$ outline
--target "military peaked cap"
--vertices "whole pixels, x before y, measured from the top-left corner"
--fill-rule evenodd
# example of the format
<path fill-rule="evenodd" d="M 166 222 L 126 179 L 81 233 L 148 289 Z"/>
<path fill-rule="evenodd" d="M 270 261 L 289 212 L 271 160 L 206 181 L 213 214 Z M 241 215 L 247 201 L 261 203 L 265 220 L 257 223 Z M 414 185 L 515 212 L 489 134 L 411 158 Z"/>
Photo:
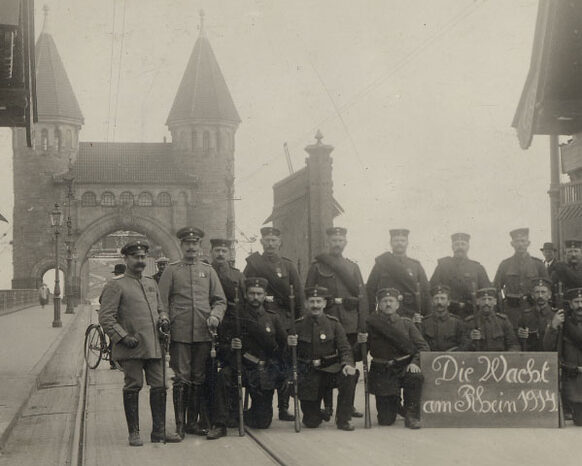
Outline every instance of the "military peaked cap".
<path fill-rule="evenodd" d="M 281 233 L 281 231 L 275 227 L 271 227 L 267 226 L 268 227 L 261 227 L 260 232 L 263 237 L 266 236 L 275 236 L 280 237 Z"/>
<path fill-rule="evenodd" d="M 218 238 L 212 238 L 211 240 L 210 238 L 211 248 L 219 247 L 223 247 L 230 248 L 232 245 L 233 241 L 228 239 Z"/>
<path fill-rule="evenodd" d="M 538 286 L 544 286 L 551 290 L 552 286 L 552 282 L 548 279 L 543 277 L 537 277 L 532 279 L 531 284 L 532 282 L 532 288 Z"/>
<path fill-rule="evenodd" d="M 179 230 L 175 235 L 182 241 L 194 240 L 197 241 L 204 237 L 205 233 L 202 229 L 196 227 L 188 226 L 189 227 L 184 227 Z"/>
<path fill-rule="evenodd" d="M 565 295 L 565 299 L 568 300 L 573 300 L 573 299 L 582 297 L 582 288 L 574 288 L 566 291 Z"/>
<path fill-rule="evenodd" d="M 582 246 L 582 241 L 570 239 L 571 240 L 565 240 L 564 242 L 565 248 L 581 248 Z"/>
<path fill-rule="evenodd" d="M 431 288 L 431 296 L 435 296 L 437 294 L 445 293 L 450 296 L 451 290 L 448 286 L 438 284 L 440 285 L 436 285 Z"/>
<path fill-rule="evenodd" d="M 529 228 L 519 228 L 513 230 L 509 233 L 512 239 L 515 239 L 521 237 L 529 237 Z"/>
<path fill-rule="evenodd" d="M 471 236 L 469 235 L 470 234 L 458 232 L 460 233 L 455 233 L 451 235 L 451 239 L 453 242 L 456 241 L 470 241 Z"/>
<path fill-rule="evenodd" d="M 557 251 L 557 249 L 552 242 L 545 242 L 540 250 L 540 251 L 549 250 Z"/>
<path fill-rule="evenodd" d="M 327 288 L 319 286 L 320 285 L 315 285 L 314 287 L 310 287 L 305 289 L 305 294 L 306 298 L 317 297 L 325 297 L 329 296 L 329 292 Z"/>
<path fill-rule="evenodd" d="M 126 269 L 126 265 L 121 263 L 117 263 L 119 264 L 115 264 L 112 273 L 116 275 L 120 275 L 125 273 Z"/>
<path fill-rule="evenodd" d="M 408 237 L 408 236 L 410 232 L 408 229 L 390 229 L 389 232 L 391 237 L 399 236 L 403 236 Z"/>
<path fill-rule="evenodd" d="M 131 241 L 124 245 L 121 249 L 121 254 L 126 256 L 128 255 L 132 255 L 139 251 L 143 251 L 143 252 L 147 253 L 149 249 L 149 245 L 146 241 L 142 240 L 134 240 L 136 241 Z"/>
<path fill-rule="evenodd" d="M 169 259 L 167 257 L 163 256 L 160 256 L 156 261 L 155 260 L 156 264 L 165 263 L 169 263 Z"/>
<path fill-rule="evenodd" d="M 264 290 L 266 290 L 268 286 L 268 280 L 264 278 L 260 277 L 249 277 L 245 279 L 245 285 L 247 289 L 251 288 L 252 287 L 259 287 L 263 289 Z"/>
<path fill-rule="evenodd" d="M 489 288 L 483 288 L 476 291 L 476 296 L 477 298 L 488 297 L 492 297 L 497 298 L 497 289 L 492 287 L 487 287 Z"/>
<path fill-rule="evenodd" d="M 376 294 L 376 298 L 378 302 L 384 298 L 388 296 L 394 297 L 400 301 L 404 298 L 402 296 L 400 292 L 400 291 L 394 288 L 383 288 L 379 290 L 378 290 Z"/>
<path fill-rule="evenodd" d="M 326 234 L 329 236 L 346 236 L 347 232 L 347 229 L 343 227 L 331 227 L 326 229 Z"/>

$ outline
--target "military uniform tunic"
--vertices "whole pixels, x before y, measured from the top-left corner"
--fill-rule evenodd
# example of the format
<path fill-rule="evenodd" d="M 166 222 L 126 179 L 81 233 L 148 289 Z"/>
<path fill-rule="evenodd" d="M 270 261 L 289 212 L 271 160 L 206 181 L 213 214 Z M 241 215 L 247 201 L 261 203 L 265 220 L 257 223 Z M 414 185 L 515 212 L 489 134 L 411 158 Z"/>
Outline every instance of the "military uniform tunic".
<path fill-rule="evenodd" d="M 112 353 L 113 360 L 138 359 L 156 359 L 161 358 L 161 350 L 158 337 L 157 326 L 159 315 L 163 310 L 157 285 L 151 277 L 139 276 L 126 271 L 124 275 L 118 276 L 107 282 L 102 292 L 101 307 L 99 313 L 99 322 L 105 332 L 113 342 Z M 136 348 L 129 348 L 120 342 L 127 334 L 137 338 L 139 342 Z"/>
<path fill-rule="evenodd" d="M 375 310 L 377 291 L 383 288 L 394 288 L 400 291 L 403 296 L 403 303 L 399 311 L 400 315 L 411 316 L 420 308 L 420 312 L 424 315 L 430 313 L 431 307 L 431 300 L 429 290 L 429 284 L 424 270 L 419 261 L 408 257 L 395 255 L 389 252 L 387 252 L 375 258 L 375 262 L 366 285 L 370 309 L 370 313 Z M 420 287 L 420 298 L 416 297 L 417 283 Z"/>
<path fill-rule="evenodd" d="M 473 290 L 490 287 L 490 281 L 484 268 L 480 263 L 466 258 L 446 257 L 438 260 L 437 266 L 430 280 L 431 287 L 438 285 L 445 285 L 449 287 L 451 291 L 450 295 L 451 303 L 449 310 L 453 313 L 463 318 L 469 315 L 473 312 L 472 297 Z"/>
<path fill-rule="evenodd" d="M 555 311 L 549 305 L 542 308 L 535 306 L 523 310 L 518 322 L 518 328 L 526 328 L 530 331 L 527 340 L 524 345 L 524 349 L 528 351 L 543 351 L 543 338 L 546 330 L 554 315 Z"/>
<path fill-rule="evenodd" d="M 327 288 L 330 294 L 328 307 L 325 312 L 338 318 L 348 335 L 356 334 L 360 326 L 364 326 L 368 315 L 368 302 L 363 280 L 359 267 L 356 263 L 342 256 L 332 256 L 328 254 L 322 254 L 316 258 L 309 269 L 305 287 L 308 288 L 317 285 Z"/>
<path fill-rule="evenodd" d="M 341 373 L 342 367 L 346 365 L 354 366 L 353 354 L 344 329 L 337 318 L 323 314 L 317 317 L 307 315 L 297 320 L 296 327 L 298 338 L 297 354 L 298 360 L 298 385 L 304 424 L 310 427 L 317 427 L 322 421 L 320 409 L 321 401 L 325 393 L 331 388 L 338 387 L 337 414 L 337 423 L 341 424 L 351 420 L 352 406 L 351 396 L 355 387 L 355 376 L 346 376 Z"/>
<path fill-rule="evenodd" d="M 211 338 L 206 321 L 212 315 L 222 320 L 226 307 L 226 299 L 218 277 L 214 269 L 209 265 L 197 259 L 192 263 L 182 260 L 168 265 L 163 274 L 159 284 L 161 297 L 164 308 L 168 309 L 171 323 L 171 341 L 183 343 L 208 342 Z"/>
<path fill-rule="evenodd" d="M 551 277 L 553 283 L 555 284 L 561 282 L 563 286 L 563 292 L 570 289 L 582 287 L 582 263 L 576 264 L 575 265 L 562 262 L 554 261 L 553 271 Z"/>
<path fill-rule="evenodd" d="M 430 351 L 442 351 L 459 350 L 462 343 L 463 333 L 464 328 L 462 320 L 457 316 L 448 312 L 446 312 L 443 316 L 433 312 L 424 318 L 422 322 L 422 335 L 430 347 Z"/>
<path fill-rule="evenodd" d="M 289 330 L 291 326 L 291 320 L 300 316 L 302 312 L 304 299 L 303 288 L 297 269 L 294 264 L 290 259 L 275 254 L 271 255 L 255 253 L 246 258 L 247 265 L 243 272 L 246 277 L 256 277 L 265 278 L 268 282 L 268 286 L 266 292 L 267 297 L 265 303 L 266 308 L 277 312 L 285 328 Z M 295 309 L 293 314 L 289 307 L 289 285 L 293 285 L 295 297 Z"/>
<path fill-rule="evenodd" d="M 249 391 L 252 402 L 251 407 L 245 415 L 245 420 L 248 425 L 255 428 L 267 428 L 271 423 L 273 412 L 272 402 L 274 389 L 281 385 L 285 379 L 284 366 L 282 359 L 286 350 L 286 342 L 287 334 L 276 313 L 261 306 L 257 308 L 247 305 L 240 313 L 240 322 L 241 326 L 243 383 Z M 230 349 L 231 339 L 237 337 L 235 320 L 230 320 L 223 326 L 223 333 L 225 341 L 220 350 L 223 354 L 224 366 L 218 374 L 216 387 L 217 395 L 215 399 L 215 423 L 226 425 L 228 414 L 228 397 L 236 386 L 236 353 Z"/>
<path fill-rule="evenodd" d="M 462 351 L 519 351 L 520 349 L 513 327 L 507 316 L 503 314 L 491 312 L 487 317 L 480 314 L 477 315 L 477 324 L 475 324 L 475 316 L 468 316 L 465 320 L 464 336 L 463 340 Z M 480 329 L 481 335 L 481 339 L 476 343 L 470 337 L 470 332 L 476 328 Z"/>
<path fill-rule="evenodd" d="M 513 256 L 502 261 L 499 266 L 494 281 L 494 286 L 499 290 L 504 290 L 505 298 L 505 306 L 504 310 L 515 329 L 517 326 L 517 321 L 522 310 L 530 306 L 530 294 L 533 288 L 532 279 L 540 277 L 545 278 L 549 278 L 546 268 L 541 260 L 533 257 L 526 253 L 522 256 L 516 254 Z"/>

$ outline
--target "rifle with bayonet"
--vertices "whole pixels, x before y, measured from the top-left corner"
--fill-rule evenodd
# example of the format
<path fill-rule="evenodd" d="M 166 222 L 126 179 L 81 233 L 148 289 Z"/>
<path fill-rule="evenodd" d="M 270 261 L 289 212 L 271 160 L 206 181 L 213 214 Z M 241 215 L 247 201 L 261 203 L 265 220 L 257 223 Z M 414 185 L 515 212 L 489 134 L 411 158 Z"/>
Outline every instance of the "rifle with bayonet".
<path fill-rule="evenodd" d="M 370 398 L 369 387 L 368 360 L 368 352 L 367 343 L 365 342 L 360 344 L 362 361 L 365 396 L 365 401 L 364 418 L 365 428 L 367 429 L 371 428 Z M 358 321 L 358 332 L 366 333 L 365 323 L 362 322 L 361 315 L 361 306 L 363 302 L 363 296 L 362 285 L 359 285 Z"/>
<path fill-rule="evenodd" d="M 243 399 L 242 376 L 242 359 L 241 348 L 235 350 L 236 360 L 237 383 L 238 401 L 238 418 L 239 423 L 238 428 L 239 432 L 239 436 L 245 436 L 244 428 Z M 240 313 L 239 308 L 240 303 L 239 298 L 239 289 L 238 284 L 235 284 L 235 300 L 234 298 L 235 311 L 236 338 L 241 339 Z"/>
<path fill-rule="evenodd" d="M 558 392 L 559 400 L 558 404 L 559 414 L 559 428 L 565 427 L 565 421 L 562 396 L 562 372 L 563 360 L 562 362 L 563 354 L 563 335 L 564 323 L 562 323 L 558 330 L 557 345 L 558 367 Z M 562 310 L 565 312 L 564 308 L 563 291 L 563 286 L 562 282 L 558 282 L 558 291 L 556 299 L 556 305 L 558 310 Z"/>
<path fill-rule="evenodd" d="M 472 281 L 472 288 L 471 295 L 473 311 L 474 329 L 480 331 L 479 318 L 479 311 L 477 303 L 477 286 L 475 282 L 476 281 Z M 474 340 L 473 342 L 476 351 L 480 351 L 481 349 L 480 339 L 478 340 Z"/>
<path fill-rule="evenodd" d="M 421 288 L 420 283 L 418 280 L 416 283 L 415 293 L 416 315 L 417 313 L 420 317 L 421 321 L 422 321 L 422 315 L 421 308 L 422 310 L 421 297 L 422 297 L 421 292 Z M 421 333 L 422 333 L 422 322 L 417 322 L 415 321 L 414 323 Z"/>
<path fill-rule="evenodd" d="M 298 375 L 297 352 L 297 346 L 291 346 L 292 368 L 292 383 L 293 389 L 292 393 L 294 408 L 294 424 L 295 432 L 300 432 L 301 428 L 301 425 L 299 413 L 298 386 Z M 296 335 L 295 318 L 295 303 L 294 286 L 290 285 L 289 305 L 291 314 L 290 331 L 292 335 Z"/>

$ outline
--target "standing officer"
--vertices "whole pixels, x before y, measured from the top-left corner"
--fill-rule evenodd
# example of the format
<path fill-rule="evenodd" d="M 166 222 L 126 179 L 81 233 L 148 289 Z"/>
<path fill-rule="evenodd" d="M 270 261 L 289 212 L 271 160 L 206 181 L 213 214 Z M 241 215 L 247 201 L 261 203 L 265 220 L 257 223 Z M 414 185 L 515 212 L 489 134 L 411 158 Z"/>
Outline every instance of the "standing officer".
<path fill-rule="evenodd" d="M 403 301 L 399 313 L 404 316 L 414 318 L 414 322 L 421 322 L 421 317 L 418 313 L 418 309 L 422 315 L 430 313 L 430 299 L 429 284 L 424 269 L 419 261 L 409 258 L 406 254 L 408 243 L 409 230 L 405 229 L 390 229 L 392 252 L 387 252 L 377 257 L 366 285 L 371 313 L 375 308 L 376 293 L 382 288 L 394 288 L 402 291 Z M 420 288 L 420 297 L 417 296 L 417 288 Z"/>
<path fill-rule="evenodd" d="M 509 232 L 512 239 L 511 244 L 515 251 L 513 256 L 502 261 L 499 266 L 494 281 L 494 286 L 504 294 L 505 298 L 503 303 L 505 312 L 509 318 L 514 329 L 517 329 L 517 321 L 522 311 L 530 306 L 532 280 L 537 277 L 549 278 L 546 268 L 541 260 L 530 256 L 527 251 L 530 244 L 528 228 L 521 228 Z"/>
<path fill-rule="evenodd" d="M 157 286 L 154 279 L 141 275 L 146 266 L 145 260 L 149 245 L 144 241 L 137 240 L 126 244 L 121 250 L 127 266 L 125 274 L 116 276 L 105 285 L 101 297 L 101 307 L 99 313 L 99 323 L 113 343 L 112 358 L 118 362 L 124 371 L 123 403 L 129 434 L 129 445 L 134 446 L 143 446 L 139 433 L 139 393 L 143 385 L 143 372 L 150 387 L 150 403 L 153 426 L 151 436 L 151 442 L 164 442 L 166 399 L 166 387 L 163 379 L 162 356 L 157 326 L 167 330 L 170 325 L 167 313 L 163 311 Z M 182 438 L 168 433 L 165 440 L 169 442 L 179 442 Z"/>
<path fill-rule="evenodd" d="M 156 265 L 158 270 L 153 276 L 154 279 L 158 284 L 160 280 L 163 273 L 169 262 L 168 258 L 164 256 L 162 256 L 156 260 Z"/>
<path fill-rule="evenodd" d="M 160 281 L 160 291 L 162 302 L 169 311 L 171 323 L 170 363 L 175 374 L 173 388 L 173 397 L 177 432 L 180 437 L 184 437 L 185 406 L 190 405 L 194 412 L 200 412 L 202 419 L 207 411 L 205 388 L 207 365 L 211 348 L 211 332 L 215 332 L 225 312 L 226 300 L 217 275 L 213 268 L 199 259 L 200 242 L 205 233 L 200 229 L 193 227 L 184 227 L 177 232 L 177 236 L 180 240 L 183 257 L 180 261 L 169 264 L 165 270 Z M 207 431 L 201 430 L 197 434 L 206 435 Z M 187 403 L 190 396 L 192 401 Z"/>
<path fill-rule="evenodd" d="M 217 274 L 226 297 L 227 303 L 227 308 L 221 324 L 218 329 L 218 342 L 220 346 L 229 347 L 233 336 L 224 331 L 228 327 L 234 328 L 235 288 L 238 287 L 239 291 L 239 298 L 244 301 L 246 288 L 244 274 L 231 265 L 230 259 L 232 244 L 232 240 L 219 238 L 214 238 L 210 240 L 211 246 L 211 264 Z M 237 392 L 234 388 L 228 399 L 230 411 L 228 426 L 236 427 L 238 412 L 236 405 L 237 396 Z M 188 433 L 190 422 L 190 417 L 188 423 L 186 430 Z"/>
<path fill-rule="evenodd" d="M 475 315 L 469 316 L 465 319 L 464 337 L 462 347 L 462 351 L 519 351 L 520 349 L 518 342 L 509 318 L 504 314 L 496 313 L 495 309 L 497 302 L 497 291 L 494 287 L 477 290 L 477 303 L 478 311 Z"/>
<path fill-rule="evenodd" d="M 543 337 L 546 329 L 553 317 L 555 312 L 551 305 L 552 295 L 552 284 L 550 280 L 541 277 L 535 278 L 532 282 L 532 297 L 534 302 L 533 306 L 523 310 L 518 320 L 518 324 L 517 335 L 523 351 L 543 351 Z"/>
<path fill-rule="evenodd" d="M 301 315 L 303 307 L 303 287 L 297 269 L 291 260 L 279 255 L 281 245 L 280 230 L 273 227 L 264 227 L 260 229 L 261 237 L 261 244 L 264 251 L 262 255 L 256 252 L 246 258 L 247 265 L 244 271 L 244 276 L 261 277 L 268 281 L 267 295 L 265 299 L 265 307 L 270 310 L 275 310 L 288 333 L 291 326 L 291 319 L 296 319 Z M 286 421 L 293 421 L 295 417 L 288 412 L 289 404 L 289 388 L 286 383 L 277 389 L 278 397 L 279 420 Z M 293 285 L 297 299 L 294 312 L 291 311 L 289 301 L 290 285 Z"/>
<path fill-rule="evenodd" d="M 449 312 L 451 289 L 444 285 L 436 285 L 431 288 L 432 302 L 432 306 L 433 312 L 425 317 L 422 322 L 422 335 L 430 347 L 430 351 L 458 351 L 462 343 L 463 333 L 463 321 L 456 315 Z"/>
<path fill-rule="evenodd" d="M 569 312 L 567 316 L 563 309 L 558 310 L 554 315 L 543 339 L 543 346 L 546 351 L 561 351 L 557 348 L 560 343 L 558 335 L 560 327 L 563 327 L 563 333 L 561 353 L 562 357 L 560 363 L 562 367 L 562 394 L 565 404 L 571 409 L 574 425 L 582 427 L 582 298 L 582 288 L 575 288 L 567 291 L 565 296 L 569 303 Z"/>
<path fill-rule="evenodd" d="M 567 240 L 564 242 L 565 250 L 566 262 L 556 262 L 554 265 L 552 275 L 551 277 L 554 284 L 561 282 L 566 290 L 582 287 L 582 241 L 576 240 Z"/>
<path fill-rule="evenodd" d="M 302 423 L 309 428 L 316 428 L 321 424 L 323 417 L 321 402 L 328 389 L 338 388 L 336 425 L 338 429 L 353 432 L 354 428 L 350 421 L 352 413 L 352 397 L 355 381 L 355 368 L 352 351 L 343 328 L 338 319 L 324 313 L 326 298 L 329 292 L 326 288 L 316 286 L 305 290 L 306 302 L 306 315 L 298 319 L 296 325 L 297 335 L 288 335 L 288 346 L 297 346 L 298 368 L 298 392 L 303 416 Z"/>
<path fill-rule="evenodd" d="M 368 337 L 368 346 L 372 359 L 369 376 L 370 393 L 375 394 L 378 421 L 379 425 L 393 425 L 401 406 L 400 391 L 403 389 L 405 414 L 405 426 L 411 429 L 420 429 L 420 401 L 423 379 L 419 365 L 421 351 L 430 351 L 429 347 L 412 320 L 406 317 L 401 317 L 398 313 L 402 299 L 400 291 L 393 288 L 380 289 L 377 294 L 378 312 L 371 315 L 367 321 Z M 360 335 L 360 342 L 367 340 Z"/>
<path fill-rule="evenodd" d="M 456 233 L 451 236 L 453 255 L 452 257 L 445 257 L 438 260 L 438 264 L 430 281 L 431 287 L 438 285 L 445 285 L 450 288 L 450 300 L 449 311 L 463 318 L 473 313 L 472 294 L 475 290 L 491 286 L 491 284 L 484 268 L 479 262 L 468 259 L 468 253 L 470 245 L 470 235 L 466 233 Z"/>
<path fill-rule="evenodd" d="M 264 278 L 250 277 L 245 280 L 247 292 L 247 301 L 239 316 L 242 336 L 236 334 L 236 323 L 233 319 L 223 323 L 224 338 L 229 340 L 224 359 L 225 365 L 218 374 L 214 406 L 214 426 L 207 436 L 208 439 L 215 439 L 225 435 L 229 412 L 228 403 L 231 392 L 236 389 L 236 381 L 237 371 L 234 350 L 240 350 L 242 355 L 243 382 L 249 391 L 251 399 L 251 407 L 245 414 L 245 422 L 249 427 L 261 429 L 268 428 L 272 422 L 274 389 L 282 382 L 285 376 L 282 361 L 287 345 L 287 334 L 275 311 L 264 309 L 264 302 L 268 283 Z"/>
<path fill-rule="evenodd" d="M 368 314 L 368 304 L 364 289 L 364 284 L 359 267 L 356 263 L 341 256 L 347 244 L 347 229 L 340 227 L 331 227 L 326 230 L 328 241 L 328 253 L 322 253 L 317 256 L 309 269 L 305 287 L 309 288 L 319 285 L 329 290 L 327 313 L 337 317 L 344 329 L 351 347 L 355 350 L 357 343 L 357 333 L 365 329 L 365 324 Z M 326 416 L 331 416 L 331 391 L 325 398 Z M 352 417 L 361 417 L 364 415 L 353 408 Z M 354 353 L 354 361 L 361 360 L 361 353 Z M 356 371 L 356 385 L 360 372 Z M 352 398 L 352 406 L 355 398 L 355 391 Z"/>

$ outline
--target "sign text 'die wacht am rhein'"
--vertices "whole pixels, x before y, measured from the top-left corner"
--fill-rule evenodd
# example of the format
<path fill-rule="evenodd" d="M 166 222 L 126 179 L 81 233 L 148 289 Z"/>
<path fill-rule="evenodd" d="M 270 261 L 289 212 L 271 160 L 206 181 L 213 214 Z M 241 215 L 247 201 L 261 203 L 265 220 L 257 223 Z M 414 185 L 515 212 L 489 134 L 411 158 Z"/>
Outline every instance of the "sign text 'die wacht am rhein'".
<path fill-rule="evenodd" d="M 559 407 L 557 354 L 552 352 L 484 352 L 480 353 L 468 352 L 422 352 L 421 357 L 421 365 L 424 381 L 421 405 L 421 414 L 424 427 L 558 427 L 558 415 Z"/>

